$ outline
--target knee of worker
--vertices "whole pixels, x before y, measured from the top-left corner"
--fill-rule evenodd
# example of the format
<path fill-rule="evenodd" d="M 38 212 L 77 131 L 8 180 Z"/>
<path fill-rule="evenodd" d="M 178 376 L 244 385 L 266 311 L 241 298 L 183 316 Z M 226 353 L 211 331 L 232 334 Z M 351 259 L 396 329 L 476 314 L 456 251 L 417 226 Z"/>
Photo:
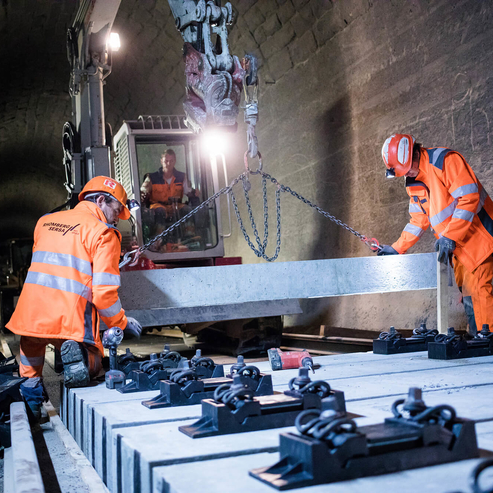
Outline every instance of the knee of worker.
<path fill-rule="evenodd" d="M 20 385 L 20 389 L 23 396 L 25 400 L 30 406 L 33 404 L 40 405 L 43 401 L 49 400 L 41 377 L 35 377 L 33 378 L 29 378 L 24 382 Z"/>

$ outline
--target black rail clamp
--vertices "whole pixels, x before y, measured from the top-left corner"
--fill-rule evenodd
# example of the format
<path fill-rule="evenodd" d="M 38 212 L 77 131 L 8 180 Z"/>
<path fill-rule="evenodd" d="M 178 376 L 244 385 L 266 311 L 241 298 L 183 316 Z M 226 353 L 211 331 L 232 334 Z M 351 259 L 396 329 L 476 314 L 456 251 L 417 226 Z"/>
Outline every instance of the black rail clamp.
<path fill-rule="evenodd" d="M 413 335 L 409 338 L 404 338 L 392 325 L 389 331 L 380 333 L 378 338 L 373 340 L 373 352 L 376 354 L 383 354 L 388 355 L 422 351 L 426 351 L 428 348 L 428 344 L 433 341 L 438 332 L 436 329 L 428 330 L 425 323 L 422 323 L 420 327 L 413 330 Z"/>
<path fill-rule="evenodd" d="M 488 324 L 484 324 L 481 331 L 471 339 L 467 339 L 462 335 L 456 334 L 453 327 L 448 328 L 447 334 L 438 334 L 435 338 L 433 342 L 429 343 L 428 348 L 428 358 L 435 359 L 445 360 L 467 358 L 493 355 L 493 333 L 490 332 Z"/>
<path fill-rule="evenodd" d="M 160 382 L 160 393 L 157 397 L 142 402 L 143 405 L 151 409 L 166 407 L 189 405 L 198 404 L 204 399 L 212 398 L 215 392 L 219 387 L 232 384 L 235 377 L 245 386 L 257 395 L 269 395 L 273 394 L 272 378 L 270 374 L 262 374 L 258 368 L 254 366 L 244 366 L 232 378 L 216 375 L 212 378 L 199 379 L 194 369 L 184 370 L 176 370 L 172 374 L 169 380 L 164 380 Z"/>
<path fill-rule="evenodd" d="M 162 360 L 162 368 L 177 368 L 182 358 L 178 352 L 170 350 L 169 344 L 165 344 L 163 351 L 158 356 L 157 353 L 152 353 L 148 359 L 142 358 L 134 355 L 129 348 L 126 348 L 125 354 L 118 356 L 118 369 L 126 375 L 129 375 L 131 371 L 138 370 L 142 370 L 149 366 L 146 364 L 153 360 L 153 364 L 155 364 L 157 359 Z"/>
<path fill-rule="evenodd" d="M 296 418 L 301 411 L 306 410 L 330 411 L 344 417 L 346 413 L 344 392 L 331 389 L 330 385 L 324 381 L 311 381 L 308 372 L 308 368 L 300 368 L 298 377 L 293 378 L 289 383 L 289 390 L 279 394 L 273 395 L 255 396 L 254 392 L 243 383 L 239 375 L 234 376 L 232 384 L 226 384 L 217 388 L 212 399 L 206 399 L 202 401 L 202 417 L 192 425 L 180 426 L 179 430 L 192 438 L 197 438 L 293 426 Z"/>
<path fill-rule="evenodd" d="M 280 434 L 280 461 L 272 466 L 251 470 L 249 474 L 279 490 L 283 490 L 372 476 L 479 457 L 479 453 L 474 425 L 474 421 L 457 417 L 453 407 L 446 405 L 427 407 L 421 397 L 421 388 L 410 388 L 408 398 L 395 401 L 392 407 L 393 418 L 385 418 L 384 423 L 358 428 L 354 420 L 348 418 L 313 410 L 303 411 L 297 418 L 295 424 L 300 434 L 284 433 Z"/>
<path fill-rule="evenodd" d="M 122 393 L 128 393 L 153 390 L 159 390 L 161 380 L 168 380 L 175 371 L 193 370 L 199 379 L 224 376 L 223 365 L 216 365 L 211 358 L 194 356 L 190 361 L 184 359 L 176 352 L 170 352 L 162 357 L 157 357 L 157 354 L 151 354 L 151 359 L 141 363 L 140 369 L 131 371 L 128 376 L 132 380 L 118 390 Z"/>

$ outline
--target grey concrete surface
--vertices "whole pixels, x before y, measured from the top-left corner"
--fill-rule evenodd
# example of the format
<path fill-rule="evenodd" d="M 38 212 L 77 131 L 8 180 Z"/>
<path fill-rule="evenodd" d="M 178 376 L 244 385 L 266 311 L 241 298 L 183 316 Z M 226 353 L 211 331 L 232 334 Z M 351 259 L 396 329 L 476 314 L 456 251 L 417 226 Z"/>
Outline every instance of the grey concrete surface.
<path fill-rule="evenodd" d="M 39 464 L 27 415 L 26 406 L 23 402 L 13 402 L 10 407 L 10 421 L 12 448 L 12 463 L 13 469 L 7 473 L 12 473 L 15 493 L 44 493 L 45 489 L 42 478 Z"/>
<path fill-rule="evenodd" d="M 168 307 L 199 307 L 213 305 L 275 300 L 312 298 L 401 291 L 426 290 L 436 288 L 436 254 L 431 253 L 414 255 L 351 258 L 296 262 L 285 262 L 209 267 L 152 270 L 123 272 L 120 293 L 122 304 L 129 310 L 157 310 Z"/>
<path fill-rule="evenodd" d="M 63 402 L 61 409 L 61 416 L 64 423 L 79 445 L 84 452 L 90 448 L 88 431 L 93 429 L 92 421 L 93 419 L 92 406 L 97 403 L 103 403 L 112 402 L 117 403 L 128 401 L 140 401 L 153 398 L 160 392 L 156 391 L 149 391 L 127 394 L 123 394 L 114 389 L 107 389 L 105 383 L 100 383 L 88 387 L 68 390 L 64 386 L 62 390 Z"/>
<path fill-rule="evenodd" d="M 102 404 L 96 403 L 91 406 L 93 416 L 91 433 L 86 433 L 93 439 L 85 447 L 87 456 L 100 476 L 111 491 L 117 491 L 118 480 L 121 476 L 120 462 L 121 458 L 121 437 L 120 430 L 125 434 L 125 428 L 131 427 L 135 429 L 141 426 L 151 424 L 162 424 L 172 422 L 176 427 L 180 425 L 180 421 L 187 419 L 198 419 L 201 415 L 201 405 L 185 406 L 150 410 L 141 404 L 141 400 L 135 401 L 119 402 L 117 406 L 113 403 Z"/>
<path fill-rule="evenodd" d="M 199 462 L 167 466 L 155 468 L 153 476 L 153 493 L 187 493 L 199 487 L 203 493 L 231 493 L 231 480 L 234 480 L 234 493 L 271 493 L 276 490 L 248 475 L 249 470 L 274 464 L 279 458 L 279 453 L 266 453 L 239 457 L 227 458 L 216 460 L 213 467 L 207 462 Z M 436 493 L 469 492 L 469 474 L 480 460 L 474 459 L 451 464 L 447 464 L 426 468 L 426 474 L 424 469 L 416 469 L 388 475 L 296 489 L 295 492 L 312 493 L 380 493 L 384 491 L 392 492 L 411 493 L 418 491 L 426 493 Z"/>
<path fill-rule="evenodd" d="M 277 460 L 274 452 L 278 446 L 279 429 L 193 440 L 178 431 L 178 425 L 193 423 L 196 419 L 187 419 L 199 406 L 192 406 L 167 409 L 161 416 L 152 417 L 158 410 L 139 413 L 140 405 L 139 401 L 99 402 L 95 399 L 91 404 L 94 430 L 82 433 L 96 436 L 95 449 L 105 450 L 107 464 L 114 464 L 106 470 L 106 479 L 111 491 L 126 492 L 135 488 L 141 491 L 168 492 L 182 492 L 199 483 L 204 485 L 204 491 L 212 491 L 213 484 L 218 492 L 228 491 L 232 480 L 241 484 L 239 491 L 263 491 L 263 486 L 247 476 L 248 469 L 273 463 Z M 480 448 L 493 451 L 493 398 L 491 392 L 493 381 L 488 372 L 493 357 L 446 361 L 428 360 L 423 353 L 388 356 L 369 353 L 354 353 L 346 355 L 318 357 L 314 361 L 322 366 L 314 376 L 328 381 L 333 387 L 345 392 L 348 411 L 360 415 L 356 420 L 360 426 L 377 423 L 389 416 L 392 403 L 398 398 L 406 397 L 409 386 L 421 387 L 426 405 L 449 404 L 455 407 L 459 415 L 477 421 Z M 389 476 L 358 481 L 339 485 L 324 486 L 330 491 L 356 491 L 364 485 L 369 492 L 409 477 L 414 485 L 419 477 L 416 472 L 405 472 L 394 478 Z M 290 378 L 297 374 L 296 370 L 272 372 L 274 384 L 278 390 L 285 389 Z M 100 472 L 105 458 L 100 459 L 98 453 L 92 456 Z M 467 475 L 466 469 L 454 469 L 453 477 Z M 265 372 L 268 362 L 258 362 L 258 366 Z M 445 486 L 453 483 L 443 483 L 443 489 L 437 491 L 448 492 Z M 155 418 L 156 422 L 142 423 Z M 262 462 L 263 457 L 270 459 Z"/>
<path fill-rule="evenodd" d="M 152 483 L 153 469 L 158 466 L 168 464 L 175 464 L 187 462 L 208 461 L 225 457 L 250 455 L 265 452 L 272 452 L 278 449 L 279 445 L 278 432 L 287 431 L 294 431 L 295 427 L 282 428 L 275 430 L 259 431 L 247 433 L 240 435 L 227 435 L 194 440 L 180 432 L 176 423 L 167 423 L 156 425 L 147 425 L 136 428 L 126 428 L 121 430 L 121 480 L 116 491 L 124 493 L 130 493 L 136 490 L 146 493 L 152 491 Z M 192 424 L 194 420 L 182 421 L 180 425 Z"/>

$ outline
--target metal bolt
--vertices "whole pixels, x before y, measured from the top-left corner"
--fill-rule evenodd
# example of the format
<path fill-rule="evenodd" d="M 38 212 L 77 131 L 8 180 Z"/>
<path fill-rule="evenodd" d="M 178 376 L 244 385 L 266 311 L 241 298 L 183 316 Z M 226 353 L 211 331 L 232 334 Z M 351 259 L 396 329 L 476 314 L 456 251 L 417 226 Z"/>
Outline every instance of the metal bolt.
<path fill-rule="evenodd" d="M 407 411 L 413 416 L 425 410 L 427 407 L 422 398 L 422 392 L 421 388 L 411 387 L 408 392 L 408 396 L 406 400 L 403 405 L 403 410 Z"/>

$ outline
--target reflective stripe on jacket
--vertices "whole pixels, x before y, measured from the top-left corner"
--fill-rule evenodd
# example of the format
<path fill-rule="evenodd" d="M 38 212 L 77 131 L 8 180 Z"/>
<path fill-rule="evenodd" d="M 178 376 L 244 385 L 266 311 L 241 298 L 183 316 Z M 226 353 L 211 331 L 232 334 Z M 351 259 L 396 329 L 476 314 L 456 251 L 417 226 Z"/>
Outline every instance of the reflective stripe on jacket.
<path fill-rule="evenodd" d="M 406 226 L 398 241 L 391 245 L 400 253 L 404 253 L 417 241 L 430 224 L 436 237 L 444 236 L 456 242 L 455 254 L 468 271 L 472 271 L 493 253 L 493 203 L 469 165 L 459 153 L 446 148 L 423 149 L 422 147 L 418 175 L 415 180 L 407 178 L 406 188 L 410 198 L 409 210 L 411 217 L 410 223 Z"/>
<path fill-rule="evenodd" d="M 84 200 L 73 209 L 44 216 L 37 223 L 34 234 L 33 258 L 16 309 L 7 326 L 12 332 L 26 336 L 75 340 L 96 346 L 103 352 L 99 334 L 99 317 L 110 327 L 115 326 L 125 329 L 126 317 L 118 296 L 120 277 L 118 265 L 121 247 L 121 235 L 115 228 L 105 223 L 105 216 L 96 204 Z"/>
<path fill-rule="evenodd" d="M 182 199 L 184 192 L 184 185 L 185 173 L 178 171 L 174 168 L 171 183 L 168 184 L 164 178 L 162 170 L 159 170 L 149 175 L 149 178 L 152 184 L 152 188 L 150 194 L 150 203 L 167 203 L 172 197 Z"/>

